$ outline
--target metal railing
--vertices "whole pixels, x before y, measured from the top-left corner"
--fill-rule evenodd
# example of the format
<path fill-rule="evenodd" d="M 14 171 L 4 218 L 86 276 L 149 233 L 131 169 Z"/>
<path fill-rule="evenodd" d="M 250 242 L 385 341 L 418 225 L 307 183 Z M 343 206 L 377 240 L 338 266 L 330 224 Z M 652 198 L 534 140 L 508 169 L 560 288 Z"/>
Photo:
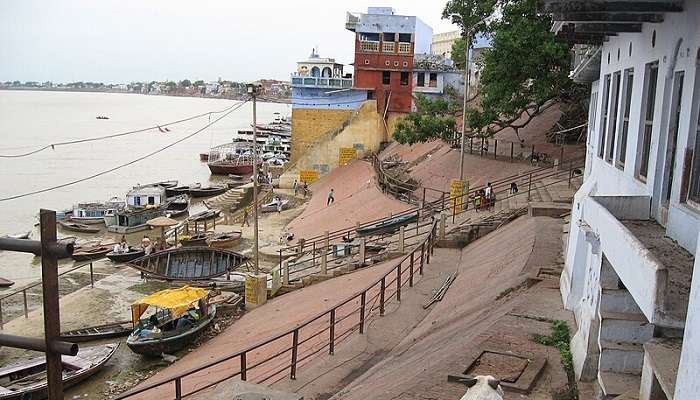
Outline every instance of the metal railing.
<path fill-rule="evenodd" d="M 379 52 L 379 47 L 380 42 L 378 41 L 360 41 L 360 51 L 363 52 Z"/>
<path fill-rule="evenodd" d="M 42 281 L 38 281 L 28 286 L 23 287 L 3 295 L 0 298 L 0 330 L 2 330 L 6 321 L 2 304 L 3 300 L 6 300 L 11 297 L 21 294 L 22 296 L 24 317 L 28 319 L 29 307 L 28 297 L 27 294 L 28 290 L 42 286 Z M 91 262 L 75 266 L 57 275 L 59 278 L 63 276 L 85 267 L 89 267 L 90 275 L 90 283 L 91 287 L 94 287 L 94 277 L 93 260 Z"/>
<path fill-rule="evenodd" d="M 394 53 L 396 50 L 396 43 L 394 42 L 383 42 L 382 45 L 382 52 L 387 53 Z"/>
<path fill-rule="evenodd" d="M 355 332 L 364 335 L 368 320 L 385 315 L 387 303 L 401 301 L 402 287 L 413 287 L 417 276 L 423 275 L 424 265 L 429 264 L 434 249 L 437 221 L 434 221 L 426 238 L 403 257 L 387 272 L 380 278 L 364 289 L 347 298 L 336 305 L 302 322 L 290 329 L 231 354 L 221 356 L 202 365 L 129 391 L 118 396 L 117 399 L 124 399 L 155 390 L 169 390 L 167 394 L 159 393 L 158 398 L 173 398 L 177 400 L 193 395 L 227 380 L 237 377 L 244 381 L 260 383 L 279 381 L 287 376 L 291 379 L 295 379 L 300 366 L 304 365 L 321 352 L 327 351 L 330 356 L 334 355 L 336 346 Z M 190 382 L 194 376 L 207 382 Z"/>
<path fill-rule="evenodd" d="M 411 43 L 403 42 L 399 42 L 398 45 L 398 53 L 408 54 L 411 53 Z"/>

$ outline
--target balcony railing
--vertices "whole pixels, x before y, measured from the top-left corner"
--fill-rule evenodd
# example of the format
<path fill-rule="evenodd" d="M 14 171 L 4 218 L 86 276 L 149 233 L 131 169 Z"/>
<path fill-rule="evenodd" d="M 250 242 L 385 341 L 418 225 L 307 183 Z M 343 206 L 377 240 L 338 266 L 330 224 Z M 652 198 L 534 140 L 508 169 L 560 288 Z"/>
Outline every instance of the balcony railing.
<path fill-rule="evenodd" d="M 333 78 L 323 77 L 315 77 L 292 75 L 291 80 L 291 85 L 294 87 L 313 87 L 336 88 L 348 88 L 352 87 L 352 78 L 341 78 L 337 77 Z"/>
<path fill-rule="evenodd" d="M 401 42 L 398 45 L 398 53 L 402 53 L 406 54 L 411 52 L 411 43 Z"/>
<path fill-rule="evenodd" d="M 396 50 L 396 43 L 394 42 L 383 42 L 382 49 L 383 52 L 386 53 L 394 53 Z"/>
<path fill-rule="evenodd" d="M 378 41 L 361 41 L 360 44 L 360 51 L 363 52 L 379 52 L 379 46 L 380 42 Z"/>

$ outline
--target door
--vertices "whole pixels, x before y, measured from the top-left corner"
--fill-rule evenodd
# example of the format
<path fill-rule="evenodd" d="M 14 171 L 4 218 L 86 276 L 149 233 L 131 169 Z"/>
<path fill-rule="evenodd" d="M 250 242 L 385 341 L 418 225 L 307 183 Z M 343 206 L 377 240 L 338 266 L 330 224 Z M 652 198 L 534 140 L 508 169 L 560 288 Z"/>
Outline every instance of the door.
<path fill-rule="evenodd" d="M 662 220 L 665 225 L 667 217 L 668 209 L 673 189 L 674 174 L 676 167 L 676 156 L 678 135 L 681 112 L 682 98 L 683 92 L 684 74 L 683 70 L 674 74 L 674 81 L 672 103 L 669 128 L 668 143 L 666 150 L 665 162 L 667 166 L 664 173 L 662 207 Z"/>

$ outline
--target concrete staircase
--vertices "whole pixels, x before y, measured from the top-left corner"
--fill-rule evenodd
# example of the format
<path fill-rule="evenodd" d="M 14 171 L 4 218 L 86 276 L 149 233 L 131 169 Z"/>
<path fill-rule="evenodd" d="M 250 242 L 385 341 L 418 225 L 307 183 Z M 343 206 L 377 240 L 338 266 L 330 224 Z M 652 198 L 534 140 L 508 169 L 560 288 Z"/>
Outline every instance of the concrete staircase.
<path fill-rule="evenodd" d="M 213 209 L 211 208 L 221 209 L 227 211 L 231 211 L 236 209 L 242 200 L 245 196 L 245 190 L 241 188 L 233 188 L 222 194 L 207 200 L 203 202 L 208 208 Z"/>
<path fill-rule="evenodd" d="M 598 342 L 600 351 L 598 371 L 598 381 L 602 390 L 604 399 L 610 399 L 630 393 L 639 393 L 644 356 L 643 343 L 651 339 L 654 331 L 654 326 L 647 321 L 631 295 L 624 287 L 610 265 L 604 262 L 601 268 L 600 281 L 602 291 L 600 302 L 599 314 L 600 325 Z"/>

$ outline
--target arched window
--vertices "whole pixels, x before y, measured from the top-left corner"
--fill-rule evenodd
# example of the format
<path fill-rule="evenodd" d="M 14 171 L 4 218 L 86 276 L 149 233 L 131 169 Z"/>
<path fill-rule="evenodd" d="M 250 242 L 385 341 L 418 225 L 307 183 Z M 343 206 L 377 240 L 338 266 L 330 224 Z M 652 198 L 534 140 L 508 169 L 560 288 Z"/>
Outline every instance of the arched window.
<path fill-rule="evenodd" d="M 322 77 L 328 77 L 328 78 L 332 77 L 332 70 L 328 67 L 324 67 L 321 74 Z"/>
<path fill-rule="evenodd" d="M 311 76 L 314 77 L 320 77 L 320 69 L 318 67 L 314 66 L 311 70 Z"/>

